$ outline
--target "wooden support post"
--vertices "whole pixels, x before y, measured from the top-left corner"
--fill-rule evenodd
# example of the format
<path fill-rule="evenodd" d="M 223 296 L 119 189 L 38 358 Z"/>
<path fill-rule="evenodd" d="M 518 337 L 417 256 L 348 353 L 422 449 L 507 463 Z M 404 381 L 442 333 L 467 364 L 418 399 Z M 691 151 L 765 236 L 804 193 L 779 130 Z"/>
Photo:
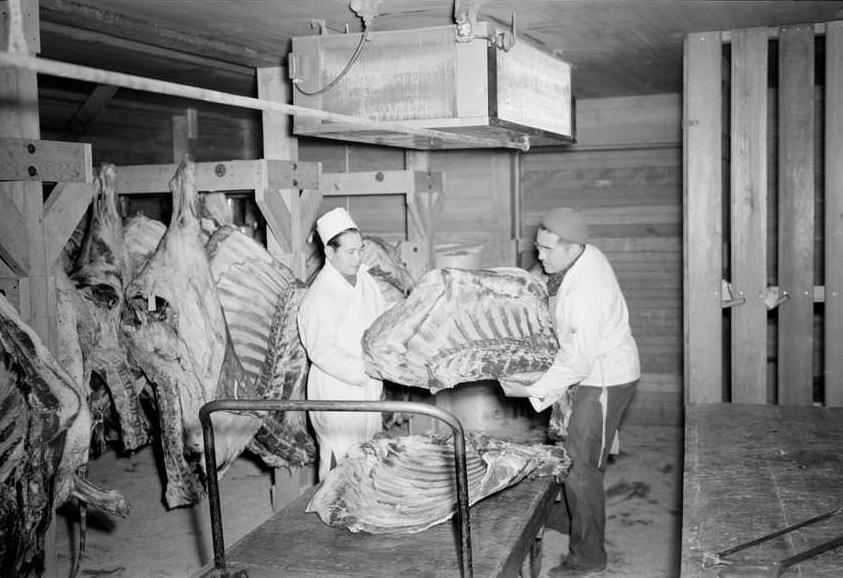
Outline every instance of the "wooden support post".
<path fill-rule="evenodd" d="M 825 45 L 826 68 L 825 73 L 825 225 L 825 337 L 825 405 L 832 407 L 843 406 L 843 358 L 840 354 L 840 345 L 843 335 L 843 165 L 840 161 L 840 152 L 843 148 L 843 22 L 827 22 Z"/>
<path fill-rule="evenodd" d="M 684 46 L 684 168 L 684 210 L 685 364 L 686 401 L 693 403 L 722 402 L 722 356 L 721 287 L 722 265 L 722 111 L 722 51 L 721 32 L 687 35 Z"/>
<path fill-rule="evenodd" d="M 784 405 L 810 405 L 813 400 L 813 358 L 814 213 L 815 191 L 814 132 L 814 29 L 812 25 L 781 28 L 779 39 L 779 179 L 779 286 L 788 298 L 779 308 L 778 340 L 778 403 Z"/>
<path fill-rule="evenodd" d="M 194 160 L 193 155 L 198 137 L 198 113 L 196 108 L 188 108 L 183 115 L 172 116 L 171 123 L 172 137 L 173 161 L 178 164 L 187 156 Z"/>
<path fill-rule="evenodd" d="M 16 272 L 21 276 L 19 283 L 19 310 L 24 321 L 38 334 L 45 346 L 54 352 L 56 345 L 56 305 L 55 278 L 50 271 L 51 263 L 47 262 L 46 239 L 43 220 L 43 195 L 41 182 L 23 181 L 0 182 L 0 198 L 11 199 L 11 206 L 15 207 L 23 219 L 22 226 L 26 245 Z M 0 70 L 0 137 L 11 137 L 40 140 L 37 79 L 36 73 L 3 66 Z M 26 0 L 8 4 L 7 22 L 0 22 L 3 36 L 1 44 L 11 50 L 33 55 L 40 51 L 40 39 L 37 32 L 39 16 L 37 0 Z M 45 577 L 57 576 L 55 540 L 55 522 L 53 518 L 45 534 Z"/>
<path fill-rule="evenodd" d="M 424 263 L 423 272 L 431 270 L 435 267 L 435 226 L 441 210 L 441 194 L 444 187 L 443 178 L 436 181 L 424 182 L 424 177 L 430 174 L 430 153 L 425 151 L 406 151 L 405 156 L 405 168 L 409 171 L 417 171 L 416 184 L 413 191 L 406 195 L 408 219 L 407 237 L 421 252 Z M 409 434 L 421 434 L 439 431 L 439 423 L 428 416 L 412 415 L 409 424 Z"/>
<path fill-rule="evenodd" d="M 418 242 L 425 252 L 427 270 L 433 269 L 435 265 L 435 236 L 436 222 L 440 215 L 442 206 L 441 194 L 444 189 L 444 175 L 439 181 L 417 182 L 414 192 L 407 194 L 408 228 L 408 240 Z M 407 170 L 422 172 L 418 179 L 424 180 L 424 173 L 430 174 L 430 153 L 425 151 L 406 151 L 405 156 L 405 166 Z"/>
<path fill-rule="evenodd" d="M 767 112 L 768 32 L 766 28 L 734 30 L 732 37 L 731 144 L 731 255 L 732 281 L 737 297 L 746 297 L 746 303 L 732 309 L 732 401 L 743 403 L 767 403 L 770 399 L 767 389 L 767 311 L 762 299 L 767 287 L 766 267 L 767 261 L 766 241 L 767 237 Z"/>
<path fill-rule="evenodd" d="M 307 242 L 308 233 L 312 227 L 321 198 L 318 188 L 304 190 L 287 186 L 284 190 L 273 189 L 272 179 L 268 178 L 268 189 L 262 193 L 256 192 L 256 197 L 263 195 L 270 199 L 276 198 L 285 205 L 283 212 L 289 216 L 285 242 L 278 229 L 273 230 L 267 225 L 267 247 L 270 253 L 283 262 L 302 280 L 306 278 L 306 256 L 313 251 L 313 244 Z M 263 110 L 262 117 L 264 159 L 293 160 L 295 171 L 298 161 L 298 143 L 291 130 L 292 117 L 282 112 Z M 297 496 L 301 490 L 315 483 L 315 468 L 311 467 L 300 468 L 297 472 L 288 472 L 282 469 L 275 469 L 270 491 L 272 508 L 277 511 Z M 291 99 L 290 86 L 286 77 L 286 69 L 282 67 L 257 68 L 258 94 L 259 99 L 288 103 Z M 266 211 L 261 207 L 264 217 L 269 221 Z"/>
<path fill-rule="evenodd" d="M 298 143 L 291 130 L 292 117 L 284 113 L 265 110 L 262 115 L 264 158 L 269 159 L 298 160 Z M 277 101 L 285 104 L 289 102 L 291 97 L 288 83 L 286 79 L 286 69 L 282 67 L 257 68 L 258 95 L 260 99 Z M 290 247 L 286 247 L 268 227 L 267 234 L 267 247 L 270 253 L 286 262 L 289 258 Z M 297 275 L 304 273 L 294 270 Z"/>
<path fill-rule="evenodd" d="M 72 141 L 79 140 L 87 131 L 88 127 L 94 118 L 110 101 L 119 88 L 115 86 L 105 85 L 99 85 L 94 88 L 81 106 L 76 111 L 62 130 L 59 136 L 59 140 L 68 140 Z"/>

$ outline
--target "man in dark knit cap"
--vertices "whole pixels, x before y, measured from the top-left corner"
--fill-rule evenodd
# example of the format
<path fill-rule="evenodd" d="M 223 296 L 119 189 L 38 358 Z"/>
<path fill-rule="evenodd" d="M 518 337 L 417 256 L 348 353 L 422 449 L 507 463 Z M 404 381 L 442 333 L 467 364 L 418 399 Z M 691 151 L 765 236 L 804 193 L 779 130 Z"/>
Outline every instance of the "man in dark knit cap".
<path fill-rule="evenodd" d="M 565 447 L 573 460 L 573 467 L 565 481 L 564 496 L 571 522 L 568 554 L 560 565 L 550 570 L 550 576 L 586 576 L 606 568 L 604 475 L 610 446 L 623 414 L 633 396 L 640 373 L 638 350 L 630 331 L 626 303 L 611 265 L 601 251 L 589 243 L 588 227 L 578 212 L 568 208 L 559 208 L 544 214 L 536 239 L 538 258 L 548 276 L 549 306 L 560 348 L 550 369 L 525 390 L 537 412 L 567 399 L 572 400 Z"/>

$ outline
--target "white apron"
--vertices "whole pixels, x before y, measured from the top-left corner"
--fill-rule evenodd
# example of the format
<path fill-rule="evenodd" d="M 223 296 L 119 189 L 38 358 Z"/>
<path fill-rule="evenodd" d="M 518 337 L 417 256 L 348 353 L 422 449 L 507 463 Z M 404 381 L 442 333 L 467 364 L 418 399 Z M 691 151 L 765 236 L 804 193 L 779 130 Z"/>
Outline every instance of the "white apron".
<path fill-rule="evenodd" d="M 358 273 L 356 286 L 352 286 L 328 261 L 309 289 L 302 302 L 298 316 L 299 332 L 312 364 L 308 376 L 307 399 L 354 400 L 380 400 L 382 395 L 383 385 L 381 381 L 367 377 L 363 365 L 361 339 L 364 332 L 387 307 L 378 286 L 362 266 Z M 320 453 L 319 479 L 322 480 L 331 468 L 332 461 L 339 462 L 350 445 L 371 439 L 382 427 L 381 413 L 359 412 L 310 412 L 311 423 L 316 434 Z"/>

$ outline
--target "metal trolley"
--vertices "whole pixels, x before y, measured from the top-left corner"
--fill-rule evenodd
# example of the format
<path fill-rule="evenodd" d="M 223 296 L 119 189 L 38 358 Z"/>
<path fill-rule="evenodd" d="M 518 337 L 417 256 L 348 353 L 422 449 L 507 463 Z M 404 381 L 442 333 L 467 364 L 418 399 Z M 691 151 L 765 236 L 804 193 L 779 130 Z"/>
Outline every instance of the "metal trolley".
<path fill-rule="evenodd" d="M 214 576 L 221 578 L 240 578 L 249 575 L 243 570 L 229 572 L 226 566 L 217 466 L 215 458 L 215 438 L 210 414 L 219 411 L 367 411 L 413 413 L 426 415 L 444 422 L 452 429 L 454 446 L 460 547 L 459 551 L 461 578 L 473 578 L 473 570 L 469 510 L 468 484 L 465 448 L 465 434 L 461 423 L 453 414 L 435 406 L 416 402 L 386 401 L 296 400 L 216 400 L 206 404 L 200 409 L 199 416 L 203 432 L 209 503 L 214 555 Z"/>

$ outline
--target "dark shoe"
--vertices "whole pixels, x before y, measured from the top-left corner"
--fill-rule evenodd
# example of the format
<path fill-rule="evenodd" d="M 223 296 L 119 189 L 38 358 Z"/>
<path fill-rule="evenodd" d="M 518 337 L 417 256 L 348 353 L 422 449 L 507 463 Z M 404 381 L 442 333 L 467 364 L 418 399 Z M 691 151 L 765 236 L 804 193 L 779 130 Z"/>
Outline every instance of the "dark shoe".
<path fill-rule="evenodd" d="M 548 575 L 552 577 L 582 577 L 595 576 L 605 570 L 606 565 L 598 566 L 586 567 L 570 562 L 566 557 L 559 565 L 550 569 Z"/>

